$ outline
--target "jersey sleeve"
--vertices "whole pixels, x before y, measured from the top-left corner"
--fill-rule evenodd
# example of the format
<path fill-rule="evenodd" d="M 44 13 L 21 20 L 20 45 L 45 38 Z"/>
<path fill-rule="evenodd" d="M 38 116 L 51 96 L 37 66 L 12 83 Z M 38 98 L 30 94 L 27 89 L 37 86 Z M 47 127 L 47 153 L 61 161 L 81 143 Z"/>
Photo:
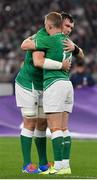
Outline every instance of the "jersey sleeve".
<path fill-rule="evenodd" d="M 51 42 L 52 42 L 51 38 L 47 33 L 45 29 L 44 28 L 42 29 L 41 30 L 37 32 L 35 40 L 35 45 L 37 50 L 45 50 L 51 47 Z"/>
<path fill-rule="evenodd" d="M 42 37 L 44 38 L 38 37 L 37 37 L 35 41 L 35 45 L 37 50 L 41 49 L 39 50 L 44 49 L 44 50 L 48 49 L 50 44 L 48 43 L 49 39 L 48 37 Z"/>
<path fill-rule="evenodd" d="M 35 40 L 36 36 L 36 34 L 35 34 L 30 37 L 32 38 L 30 39 Z"/>

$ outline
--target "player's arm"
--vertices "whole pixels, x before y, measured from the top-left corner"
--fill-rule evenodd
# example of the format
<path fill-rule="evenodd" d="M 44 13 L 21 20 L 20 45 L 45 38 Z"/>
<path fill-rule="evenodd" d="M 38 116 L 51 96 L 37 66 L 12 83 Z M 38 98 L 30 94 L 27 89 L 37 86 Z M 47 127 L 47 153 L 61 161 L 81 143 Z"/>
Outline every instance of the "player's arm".
<path fill-rule="evenodd" d="M 29 37 L 22 42 L 21 47 L 22 50 L 35 50 L 36 49 L 35 46 L 36 36 L 38 38 L 42 36 L 42 38 L 46 36 L 45 35 L 47 36 L 48 35 L 44 28 L 41 28 L 37 33 Z"/>
<path fill-rule="evenodd" d="M 69 70 L 71 66 L 71 62 L 69 62 L 69 56 L 67 60 L 66 58 L 65 61 L 61 62 L 59 62 L 59 61 L 47 58 L 46 58 L 39 53 L 41 52 L 34 52 L 33 54 L 34 64 L 35 66 L 46 69 L 58 70 L 59 69 Z M 45 51 L 50 48 L 52 47 L 52 43 L 55 44 L 55 43 L 56 42 L 52 41 L 52 37 L 51 37 L 47 35 L 46 36 L 42 36 L 41 38 L 41 36 L 37 36 L 36 41 L 35 40 L 36 49 L 40 51 L 40 50 L 44 50 Z M 41 64 L 40 62 L 41 60 Z"/>
<path fill-rule="evenodd" d="M 72 52 L 73 56 L 75 56 L 79 58 L 80 59 L 84 59 L 84 54 L 82 49 L 75 44 L 69 39 L 68 39 L 64 41 L 64 45 L 67 46 L 63 49 L 68 52 Z"/>
<path fill-rule="evenodd" d="M 33 37 L 29 37 L 23 41 L 21 45 L 21 49 L 24 50 L 35 50 L 35 43 L 33 39 L 31 38 Z"/>
<path fill-rule="evenodd" d="M 75 48 L 72 54 L 80 59 L 84 59 L 85 57 L 82 49 L 76 45 L 75 44 Z"/>
<path fill-rule="evenodd" d="M 35 52 L 37 53 L 33 52 L 33 57 L 34 65 L 37 67 L 48 69 L 61 69 L 62 67 L 62 63 L 53 61 L 54 60 L 44 58 L 44 52 Z M 24 50 L 32 50 L 37 49 L 36 44 L 34 41 L 33 39 L 32 41 L 32 37 L 28 37 L 30 38 L 25 39 L 21 45 L 21 48 Z M 45 44 L 44 46 L 44 40 L 43 43 L 41 41 L 43 40 L 39 40 L 41 43 L 41 49 L 44 48 Z"/>
<path fill-rule="evenodd" d="M 33 57 L 34 66 L 45 69 L 60 70 L 61 69 L 65 70 L 69 70 L 71 66 L 71 61 L 70 63 L 68 59 L 64 60 L 62 61 L 64 62 L 59 62 L 52 59 L 46 58 L 45 57 L 45 53 L 44 52 L 36 51 L 32 53 Z"/>

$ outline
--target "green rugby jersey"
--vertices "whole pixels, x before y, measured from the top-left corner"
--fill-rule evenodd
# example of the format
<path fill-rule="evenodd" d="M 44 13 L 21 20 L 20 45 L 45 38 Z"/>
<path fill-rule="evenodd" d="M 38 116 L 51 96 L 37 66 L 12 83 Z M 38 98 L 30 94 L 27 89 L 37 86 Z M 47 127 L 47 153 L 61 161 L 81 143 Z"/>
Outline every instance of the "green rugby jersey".
<path fill-rule="evenodd" d="M 33 89 L 39 90 L 43 90 L 43 70 L 35 67 L 33 64 L 32 55 L 32 51 L 27 51 L 26 54 L 23 66 L 21 68 L 16 78 L 16 82 L 21 86 L 26 89 L 30 91 L 32 91 L 33 86 L 35 88 Z"/>
<path fill-rule="evenodd" d="M 33 59 L 32 55 L 33 51 L 29 50 L 26 53 L 23 68 L 22 66 L 16 78 L 16 82 L 21 86 L 26 89 L 30 91 L 32 91 L 33 86 L 35 88 L 33 89 L 39 90 L 43 90 L 43 70 L 34 66 L 33 61 Z M 39 30 L 38 33 L 38 35 L 41 35 L 41 37 L 48 36 L 47 32 L 44 30 Z M 36 36 L 36 34 L 32 36 L 32 40 L 35 40 Z"/>
<path fill-rule="evenodd" d="M 66 57 L 71 57 L 70 61 L 71 59 L 72 61 L 72 53 L 70 52 L 68 53 L 64 51 L 64 46 L 62 42 L 64 40 L 69 37 L 67 36 L 66 36 L 62 33 L 58 33 L 54 35 L 49 36 L 45 34 L 44 37 L 41 32 L 45 31 L 45 29 L 41 29 L 37 35 L 35 41 L 36 44 L 36 48 L 39 50 L 45 50 L 46 55 L 45 53 L 46 58 L 48 58 L 52 59 L 56 61 L 62 62 L 62 60 L 68 58 Z M 69 80 L 70 73 L 69 71 L 61 70 L 48 70 L 44 69 L 44 84 L 43 82 L 44 89 L 45 89 L 55 82 L 56 81 L 63 79 L 61 80 L 67 80 L 65 81 Z"/>

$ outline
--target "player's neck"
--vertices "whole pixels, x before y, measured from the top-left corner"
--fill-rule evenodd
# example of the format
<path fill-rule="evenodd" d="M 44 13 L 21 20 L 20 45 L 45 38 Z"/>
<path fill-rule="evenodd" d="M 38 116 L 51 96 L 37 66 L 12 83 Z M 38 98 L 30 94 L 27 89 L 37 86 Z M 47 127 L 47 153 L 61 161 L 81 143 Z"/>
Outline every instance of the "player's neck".
<path fill-rule="evenodd" d="M 50 35 L 54 35 L 55 34 L 63 32 L 60 30 L 62 29 L 53 29 L 50 33 Z"/>

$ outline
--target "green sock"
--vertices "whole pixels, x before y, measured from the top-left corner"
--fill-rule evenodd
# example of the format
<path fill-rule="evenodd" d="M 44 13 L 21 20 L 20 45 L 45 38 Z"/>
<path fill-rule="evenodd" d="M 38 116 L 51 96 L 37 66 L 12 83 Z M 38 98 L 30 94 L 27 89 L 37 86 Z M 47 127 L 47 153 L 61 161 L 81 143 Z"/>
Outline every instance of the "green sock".
<path fill-rule="evenodd" d="M 63 141 L 64 142 L 63 149 L 63 154 L 62 152 L 63 156 L 62 154 L 62 159 L 70 159 L 70 155 L 71 143 L 71 137 L 69 136 L 67 137 L 65 137 Z"/>
<path fill-rule="evenodd" d="M 49 162 L 47 161 L 46 148 L 46 137 L 35 137 L 35 143 L 36 145 L 39 158 L 39 166 L 44 165 L 45 165 Z"/>
<path fill-rule="evenodd" d="M 30 137 L 26 137 L 21 135 L 20 139 L 21 137 L 21 141 L 22 151 L 24 162 L 23 166 L 24 164 L 24 166 L 31 162 L 31 152 L 32 138 Z"/>
<path fill-rule="evenodd" d="M 62 159 L 62 145 L 63 137 L 58 137 L 53 139 L 52 140 L 53 149 L 54 157 L 54 161 L 61 161 Z"/>

